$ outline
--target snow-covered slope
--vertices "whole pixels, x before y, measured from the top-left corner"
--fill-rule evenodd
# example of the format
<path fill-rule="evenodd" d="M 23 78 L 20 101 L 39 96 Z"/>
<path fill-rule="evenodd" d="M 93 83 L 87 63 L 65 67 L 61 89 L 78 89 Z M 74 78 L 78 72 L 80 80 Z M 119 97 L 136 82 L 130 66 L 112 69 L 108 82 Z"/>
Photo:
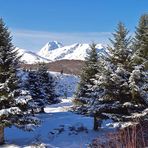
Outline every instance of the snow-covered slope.
<path fill-rule="evenodd" d="M 50 72 L 51 76 L 52 75 L 56 82 L 56 87 L 55 87 L 57 95 L 61 97 L 67 98 L 68 97 L 72 97 L 76 91 L 79 80 L 80 79 L 76 76 L 68 74 L 63 74 L 56 72 Z"/>
<path fill-rule="evenodd" d="M 57 48 L 53 50 L 46 50 L 51 48 L 46 47 L 46 48 L 43 48 L 38 52 L 38 55 L 43 56 L 45 58 L 49 59 L 53 61 L 66 59 L 70 60 L 74 59 L 75 60 L 85 60 L 86 56 L 87 58 L 88 53 L 90 50 L 89 44 L 81 44 L 77 43 L 72 45 L 61 47 L 62 48 Z M 100 54 L 106 56 L 108 54 L 106 50 L 101 44 L 97 44 L 98 54 Z M 44 55 L 43 52 L 42 54 L 43 50 L 44 49 Z M 48 44 L 44 45 L 47 46 L 47 45 Z"/>
<path fill-rule="evenodd" d="M 39 62 L 43 62 L 47 63 L 51 61 L 45 58 L 40 56 L 33 52 L 24 50 L 25 49 L 16 48 L 16 49 L 18 52 L 19 56 L 21 56 L 20 61 L 26 64 L 34 64 Z"/>

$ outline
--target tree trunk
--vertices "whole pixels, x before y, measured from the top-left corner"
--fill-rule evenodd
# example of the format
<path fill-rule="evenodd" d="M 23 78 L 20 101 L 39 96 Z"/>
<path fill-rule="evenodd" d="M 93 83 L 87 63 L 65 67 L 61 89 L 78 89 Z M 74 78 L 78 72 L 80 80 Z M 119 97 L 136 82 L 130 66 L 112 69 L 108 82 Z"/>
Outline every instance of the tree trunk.
<path fill-rule="evenodd" d="M 94 125 L 93 129 L 96 130 L 98 130 L 98 124 L 96 115 L 94 115 Z"/>
<path fill-rule="evenodd" d="M 99 127 L 100 129 L 102 121 L 96 118 L 98 117 L 95 115 L 94 116 L 94 127 L 93 128 L 95 131 L 98 130 Z"/>
<path fill-rule="evenodd" d="M 4 144 L 4 127 L 0 126 L 0 145 Z"/>
<path fill-rule="evenodd" d="M 45 113 L 44 108 L 45 107 L 41 107 L 41 113 Z"/>

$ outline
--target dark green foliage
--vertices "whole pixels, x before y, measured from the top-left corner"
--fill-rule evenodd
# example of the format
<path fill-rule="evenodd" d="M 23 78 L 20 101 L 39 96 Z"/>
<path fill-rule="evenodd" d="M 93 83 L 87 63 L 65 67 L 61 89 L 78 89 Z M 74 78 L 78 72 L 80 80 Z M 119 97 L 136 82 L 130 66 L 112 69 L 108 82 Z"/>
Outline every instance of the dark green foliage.
<path fill-rule="evenodd" d="M 131 54 L 130 46 L 131 44 L 131 40 L 129 36 L 128 38 L 128 32 L 127 30 L 122 23 L 118 23 L 117 29 L 115 33 L 113 33 L 113 39 L 110 39 L 112 46 L 109 46 L 108 48 L 110 52 L 110 56 L 105 59 L 103 64 L 101 63 L 103 68 L 102 68 L 101 72 L 97 73 L 94 81 L 96 81 L 96 88 L 94 91 L 100 92 L 96 98 L 93 103 L 88 106 L 87 107 L 87 113 L 89 113 L 95 117 L 93 118 L 99 118 L 99 120 L 110 118 L 114 120 L 115 121 L 121 121 L 125 119 L 125 118 L 121 117 L 124 115 L 128 115 L 128 111 L 124 105 L 125 102 L 130 102 L 131 100 L 131 96 L 128 83 L 128 79 L 130 75 L 129 69 L 129 62 Z M 97 121 L 94 125 L 95 127 L 96 125 Z"/>
<path fill-rule="evenodd" d="M 33 113 L 36 112 L 44 112 L 44 108 L 45 104 L 44 100 L 44 96 L 41 90 L 41 87 L 39 81 L 40 83 L 38 73 L 37 71 L 29 71 L 28 76 L 28 81 L 26 87 L 27 85 L 27 90 L 29 91 L 32 98 L 32 109 Z"/>
<path fill-rule="evenodd" d="M 15 51 L 13 46 L 11 42 L 11 38 L 10 34 L 2 19 L 0 19 L 0 109 L 3 109 L 8 108 L 15 105 L 14 97 L 16 93 L 16 91 L 14 90 L 18 89 L 18 80 L 16 75 L 16 71 L 18 60 L 17 55 L 16 57 L 17 51 Z"/>
<path fill-rule="evenodd" d="M 94 82 L 93 91 L 98 94 L 92 103 L 86 105 L 79 108 L 81 114 L 81 110 L 87 114 L 93 115 L 95 119 L 94 128 L 98 127 L 96 119 L 98 118 L 100 120 L 109 118 L 115 121 L 121 122 L 126 121 L 134 121 L 136 118 L 133 113 L 141 113 L 139 116 L 143 117 L 143 112 L 147 113 L 146 108 L 146 103 L 143 102 L 148 102 L 148 99 L 146 94 L 147 88 L 147 80 L 146 80 L 148 75 L 143 71 L 144 67 L 141 66 L 133 68 L 131 64 L 132 55 L 133 51 L 131 49 L 131 39 L 128 35 L 128 31 L 127 30 L 122 23 L 119 23 L 116 31 L 113 35 L 113 39 L 110 39 L 112 46 L 109 46 L 108 48 L 110 52 L 110 56 L 104 60 L 104 65 L 101 72 L 98 71 L 94 78 Z M 147 46 L 141 45 L 142 49 Z M 135 51 L 136 53 L 140 50 L 136 49 Z M 139 99 L 140 95 L 144 99 Z M 98 63 L 101 64 L 103 63 Z"/>
<path fill-rule="evenodd" d="M 117 27 L 117 28 L 113 34 L 113 39 L 110 39 L 112 46 L 109 46 L 108 48 L 110 52 L 110 56 L 105 63 L 106 66 L 102 72 L 104 77 L 101 81 L 100 83 L 100 87 L 103 87 L 105 91 L 104 95 L 103 96 L 102 95 L 103 99 L 114 100 L 119 100 L 122 102 L 130 101 L 131 97 L 129 90 L 128 81 L 128 79 L 130 75 L 130 61 L 131 53 L 132 53 L 130 48 L 131 46 L 131 39 L 128 34 L 128 32 L 124 25 L 120 22 Z"/>
<path fill-rule="evenodd" d="M 143 118 L 143 112 L 147 113 L 146 107 L 146 103 L 148 103 L 148 98 L 147 93 L 148 89 L 147 84 L 148 73 L 144 70 L 145 66 L 140 65 L 138 66 L 136 62 L 133 62 L 133 67 L 131 64 L 131 60 L 134 61 L 134 56 L 132 54 L 133 52 L 139 56 L 141 55 L 140 63 L 144 63 L 145 64 L 148 60 L 144 60 L 147 49 L 147 42 L 146 38 L 146 34 L 137 35 L 140 33 L 136 33 L 136 43 L 134 43 L 134 46 L 131 46 L 131 40 L 128 36 L 128 32 L 122 23 L 119 23 L 116 31 L 113 35 L 113 41 L 111 38 L 112 47 L 109 47 L 110 53 L 111 53 L 110 58 L 107 59 L 106 65 L 101 75 L 98 73 L 98 82 L 97 86 L 104 89 L 103 93 L 99 97 L 94 103 L 91 110 L 96 117 L 96 115 L 100 118 L 105 119 L 106 117 L 114 120 L 115 121 L 133 121 L 138 118 L 133 113 L 139 113 L 139 117 Z M 134 47 L 134 51 L 131 50 L 131 47 Z M 143 32 L 145 32 L 146 26 Z M 138 37 L 139 39 L 141 41 L 138 41 Z M 142 50 L 144 52 L 141 52 L 141 48 Z M 139 28 L 138 30 L 140 30 L 140 26 Z M 133 60 L 132 57 L 133 56 Z"/>
<path fill-rule="evenodd" d="M 56 103 L 58 102 L 56 93 L 55 92 L 55 83 L 53 78 L 49 72 L 48 73 L 47 68 L 45 64 L 40 62 L 38 70 L 34 71 L 33 70 L 29 71 L 28 76 L 28 81 L 26 87 L 27 90 L 31 92 L 30 93 L 33 99 L 35 111 L 40 112 L 41 110 L 42 112 L 45 105 L 50 104 Z"/>
<path fill-rule="evenodd" d="M 148 88 L 148 14 L 143 14 L 145 15 L 142 15 L 139 21 L 138 27 L 136 29 L 134 41 L 133 45 L 134 49 L 133 55 L 131 61 L 132 68 L 133 70 L 130 77 L 130 87 L 132 95 L 132 99 L 140 102 L 144 102 L 143 101 L 148 105 L 148 94 L 147 96 Z"/>
<path fill-rule="evenodd" d="M 93 44 L 91 45 L 90 46 L 91 49 L 88 56 L 86 59 L 85 64 L 86 65 L 82 68 L 82 72 L 80 76 L 80 81 L 77 92 L 76 93 L 76 97 L 78 98 L 82 98 L 82 100 L 80 100 L 80 102 L 85 103 L 87 102 L 87 98 L 88 98 L 92 97 L 90 95 L 92 91 L 91 89 L 93 84 L 92 80 L 95 76 L 95 75 L 98 71 L 98 63 L 97 65 L 98 59 L 98 55 L 96 50 L 96 46 L 97 45 Z"/>
<path fill-rule="evenodd" d="M 131 96 L 129 92 L 128 79 L 130 75 L 129 69 L 129 60 L 131 55 L 131 51 L 130 47 L 131 43 L 131 39 L 128 36 L 128 32 L 127 30 L 122 23 L 119 23 L 116 31 L 113 35 L 113 39 L 110 39 L 112 44 L 112 47 L 109 47 L 111 54 L 110 59 L 109 57 L 107 64 L 106 62 L 106 67 L 103 71 L 103 73 L 105 80 L 101 81 L 104 82 L 101 84 L 104 89 L 106 90 L 104 94 L 103 98 L 110 100 L 119 100 L 122 102 L 130 101 Z"/>
<path fill-rule="evenodd" d="M 141 16 L 138 27 L 136 29 L 134 41 L 134 52 L 132 60 L 133 65 L 141 64 L 145 64 L 144 65 L 147 71 L 148 69 L 148 14 L 145 14 Z"/>
<path fill-rule="evenodd" d="M 17 84 L 16 71 L 16 66 L 18 62 L 18 60 L 16 56 L 17 52 L 15 51 L 13 46 L 11 42 L 11 37 L 9 32 L 8 31 L 7 27 L 5 27 L 5 25 L 2 19 L 0 19 L 0 83 L 6 83 L 6 79 L 7 81 L 9 79 L 9 82 L 7 82 L 7 84 L 11 90 L 8 92 L 7 90 L 5 91 L 2 90 L 0 93 L 1 95 L 4 94 L 7 96 L 10 91 L 12 91 L 17 88 Z M 11 77 L 11 79 L 10 80 L 9 78 Z M 6 90 L 6 87 L 5 88 Z"/>
<path fill-rule="evenodd" d="M 40 99 L 44 98 L 43 97 L 42 93 L 40 89 L 39 78 L 38 77 L 38 73 L 35 71 L 29 71 L 28 76 L 28 84 L 30 92 L 31 95 L 34 101 Z"/>
<path fill-rule="evenodd" d="M 9 32 L 2 19 L 0 19 L 0 128 L 4 129 L 7 126 L 16 125 L 14 126 L 25 128 L 25 125 L 31 123 L 36 125 L 37 121 L 31 118 L 30 119 L 29 110 L 28 102 L 31 98 L 26 93 L 26 92 L 19 87 L 19 80 L 17 74 L 17 73 L 19 58 L 17 55 L 17 52 L 11 42 L 12 39 Z M 2 141 L 4 140 L 0 139 L 0 143 L 4 142 Z"/>
<path fill-rule="evenodd" d="M 92 61 L 93 67 L 90 63 L 89 60 L 87 61 L 81 76 L 79 90 L 81 90 L 77 98 L 81 97 L 92 96 L 89 98 L 93 98 L 93 101 L 85 102 L 81 104 L 83 105 L 75 108 L 78 113 L 90 115 L 94 117 L 94 129 L 96 130 L 99 125 L 97 120 L 101 120 L 110 118 L 114 121 L 119 122 L 123 122 L 128 121 L 133 122 L 137 121 L 138 123 L 139 118 L 143 120 L 148 113 L 147 109 L 148 101 L 148 40 L 148 14 L 144 14 L 140 19 L 139 25 L 136 30 L 135 37 L 133 41 L 129 35 L 127 30 L 124 25 L 120 22 L 117 27 L 117 28 L 113 34 L 113 39 L 110 39 L 112 45 L 107 48 L 110 52 L 110 56 L 105 59 L 102 59 L 102 62 L 99 61 L 97 66 L 96 73 L 91 69 L 90 70 L 89 66 L 95 68 L 97 59 L 94 63 Z M 80 100 L 84 101 L 85 99 L 80 98 L 75 101 Z M 86 90 L 91 90 L 89 92 Z M 88 89 L 88 85 L 90 89 Z"/>
<path fill-rule="evenodd" d="M 112 47 L 109 46 L 108 48 L 110 52 L 112 55 L 110 59 L 113 64 L 117 64 L 120 63 L 125 65 L 127 63 L 128 65 L 129 56 L 131 52 L 130 48 L 131 42 L 131 37 L 128 35 L 129 31 L 125 28 L 124 24 L 120 22 L 117 27 L 117 28 L 113 34 L 113 39 L 110 39 L 111 43 L 112 43 Z"/>
<path fill-rule="evenodd" d="M 38 73 L 40 86 L 41 89 L 44 97 L 45 102 L 50 103 L 56 103 L 56 100 L 57 96 L 55 92 L 55 83 L 54 79 L 51 74 L 47 71 L 47 68 L 45 64 L 43 63 L 39 65 Z"/>

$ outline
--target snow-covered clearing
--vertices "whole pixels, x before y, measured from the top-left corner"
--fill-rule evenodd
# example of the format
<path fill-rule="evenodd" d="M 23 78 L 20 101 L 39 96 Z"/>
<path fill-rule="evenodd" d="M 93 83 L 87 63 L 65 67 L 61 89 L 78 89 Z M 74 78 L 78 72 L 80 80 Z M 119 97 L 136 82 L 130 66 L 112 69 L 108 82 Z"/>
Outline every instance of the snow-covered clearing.
<path fill-rule="evenodd" d="M 69 111 L 68 110 L 72 103 L 70 98 L 66 99 L 63 99 L 61 103 L 53 105 L 48 106 L 44 109 L 46 113 L 37 115 L 42 121 L 42 124 L 37 128 L 33 131 L 29 132 L 23 131 L 14 127 L 5 129 L 5 136 L 6 142 L 10 144 L 8 145 L 3 146 L 3 148 L 23 148 L 21 147 L 29 148 L 36 143 L 45 143 L 41 145 L 38 147 L 40 148 L 44 147 L 44 144 L 47 146 L 50 148 L 80 148 L 87 147 L 87 144 L 91 142 L 92 140 L 98 136 L 105 134 L 108 130 L 109 129 L 103 129 L 102 128 L 100 132 L 95 132 L 92 130 L 93 124 L 93 118 L 75 114 Z"/>
<path fill-rule="evenodd" d="M 61 99 L 62 101 L 58 104 L 49 105 L 45 107 L 45 113 L 36 115 L 42 121 L 40 126 L 36 128 L 35 127 L 34 131 L 26 132 L 28 131 L 22 131 L 22 130 L 15 127 L 7 128 L 5 130 L 5 138 L 7 145 L 6 143 L 3 147 L 1 146 L 0 148 L 44 148 L 45 146 L 49 148 L 86 148 L 89 143 L 94 139 L 99 136 L 103 136 L 110 129 L 106 128 L 103 128 L 99 131 L 97 132 L 93 131 L 93 118 L 75 114 L 69 111 L 69 110 L 72 105 L 72 97 L 77 87 L 77 82 L 78 84 L 79 78 L 76 76 L 70 75 L 57 73 L 55 72 L 51 72 L 51 73 L 54 77 L 55 78 L 57 83 L 56 88 L 56 92 L 59 94 L 60 98 L 64 98 L 66 99 Z M 22 74 L 22 78 L 25 82 L 26 76 L 23 72 Z"/>
<path fill-rule="evenodd" d="M 62 102 L 57 104 L 50 105 L 45 108 L 44 109 L 45 112 L 48 113 L 54 113 L 63 112 L 67 112 L 72 105 L 72 101 L 69 97 L 69 99 L 62 99 Z"/>

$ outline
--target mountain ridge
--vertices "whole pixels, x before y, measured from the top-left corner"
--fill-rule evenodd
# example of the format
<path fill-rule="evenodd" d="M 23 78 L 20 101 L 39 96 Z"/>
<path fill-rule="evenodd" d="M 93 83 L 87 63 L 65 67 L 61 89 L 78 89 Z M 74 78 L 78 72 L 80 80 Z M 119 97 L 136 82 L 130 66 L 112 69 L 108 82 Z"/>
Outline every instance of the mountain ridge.
<path fill-rule="evenodd" d="M 76 43 L 71 45 L 67 45 L 65 46 L 61 43 L 56 41 L 52 41 L 47 43 L 42 47 L 42 48 L 37 51 L 39 52 L 26 51 L 28 50 L 17 48 L 18 52 L 19 50 L 19 55 L 22 54 L 20 61 L 27 64 L 34 64 L 40 62 L 44 62 L 46 63 L 61 60 L 80 60 L 84 61 L 91 49 L 88 43 Z M 107 56 L 108 54 L 108 52 L 106 48 L 101 44 L 96 44 L 97 51 L 99 56 Z"/>

